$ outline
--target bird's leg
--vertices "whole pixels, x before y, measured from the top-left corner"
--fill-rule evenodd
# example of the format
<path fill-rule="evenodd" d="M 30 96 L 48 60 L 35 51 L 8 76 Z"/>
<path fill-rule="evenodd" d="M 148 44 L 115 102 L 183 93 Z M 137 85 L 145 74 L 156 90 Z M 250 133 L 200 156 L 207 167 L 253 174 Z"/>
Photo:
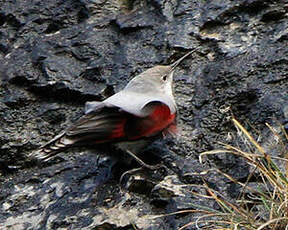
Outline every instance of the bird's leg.
<path fill-rule="evenodd" d="M 123 179 L 126 175 L 135 173 L 136 172 L 143 170 L 145 168 L 149 169 L 150 170 L 156 170 L 163 167 L 165 168 L 165 166 L 161 164 L 153 165 L 151 165 L 147 164 L 138 157 L 131 151 L 127 149 L 124 151 L 128 154 L 140 164 L 142 166 L 139 168 L 135 168 L 127 171 L 122 174 L 119 181 L 120 181 L 120 184 L 122 184 Z"/>
<path fill-rule="evenodd" d="M 151 170 L 155 170 L 160 168 L 164 166 L 162 164 L 152 165 L 147 164 L 138 157 L 132 152 L 130 150 L 126 149 L 125 151 L 134 159 L 143 167 L 141 168 L 146 168 Z"/>
<path fill-rule="evenodd" d="M 129 174 L 133 174 L 134 173 L 142 170 L 144 168 L 142 167 L 138 168 L 135 168 L 127 171 L 122 174 L 119 180 L 120 185 L 121 185 L 124 177 Z"/>

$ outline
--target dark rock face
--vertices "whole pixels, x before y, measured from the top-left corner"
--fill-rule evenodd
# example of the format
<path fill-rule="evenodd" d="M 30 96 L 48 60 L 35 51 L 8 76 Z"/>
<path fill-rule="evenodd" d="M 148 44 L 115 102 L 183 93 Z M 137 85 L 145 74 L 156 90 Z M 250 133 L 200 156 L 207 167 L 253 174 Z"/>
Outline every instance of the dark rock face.
<path fill-rule="evenodd" d="M 174 0 L 170 1 L 155 0 L 143 1 L 90 0 L 47 1 L 0 1 L 0 153 L 0 229 L 136 229 L 176 229 L 194 219 L 195 215 L 166 216 L 157 218 L 157 215 L 194 208 L 206 201 L 200 200 L 180 185 L 202 182 L 201 171 L 216 167 L 232 175 L 237 179 L 246 181 L 250 169 L 245 162 L 232 156 L 224 155 L 209 157 L 204 165 L 199 164 L 198 153 L 218 147 L 218 141 L 232 144 L 236 142 L 236 131 L 230 121 L 231 113 L 244 124 L 248 121 L 261 132 L 266 133 L 265 122 L 276 121 L 288 128 L 288 16 L 288 5 L 283 1 L 258 0 L 236 1 L 221 0 L 211 1 Z M 97 149 L 76 149 L 68 150 L 49 162 L 38 166 L 28 160 L 26 156 L 64 129 L 82 114 L 84 102 L 103 99 L 124 87 L 129 80 L 139 73 L 157 64 L 168 64 L 189 50 L 199 46 L 198 51 L 182 63 L 175 73 L 175 93 L 179 111 L 180 138 L 156 143 L 144 152 L 141 158 L 152 163 L 163 163 L 167 169 L 157 172 L 141 171 L 123 181 L 125 190 L 119 185 L 119 177 L 126 169 L 138 167 L 134 161 L 129 167 L 120 162 L 116 154 L 106 154 Z M 212 186 L 233 198 L 237 196 L 226 180 L 219 179 L 218 175 L 210 175 L 207 179 Z M 262 137 L 263 145 L 268 140 Z"/>

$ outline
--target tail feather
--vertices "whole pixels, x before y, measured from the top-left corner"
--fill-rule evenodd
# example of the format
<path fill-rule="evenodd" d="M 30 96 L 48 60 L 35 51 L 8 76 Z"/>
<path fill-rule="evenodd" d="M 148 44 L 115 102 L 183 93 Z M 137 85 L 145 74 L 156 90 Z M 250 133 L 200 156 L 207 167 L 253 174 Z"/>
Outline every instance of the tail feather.
<path fill-rule="evenodd" d="M 74 144 L 74 141 L 68 138 L 65 134 L 65 132 L 62 132 L 44 145 L 34 152 L 33 151 L 29 157 L 39 160 L 44 161 L 48 161 L 49 159 L 65 149 L 69 147 Z"/>

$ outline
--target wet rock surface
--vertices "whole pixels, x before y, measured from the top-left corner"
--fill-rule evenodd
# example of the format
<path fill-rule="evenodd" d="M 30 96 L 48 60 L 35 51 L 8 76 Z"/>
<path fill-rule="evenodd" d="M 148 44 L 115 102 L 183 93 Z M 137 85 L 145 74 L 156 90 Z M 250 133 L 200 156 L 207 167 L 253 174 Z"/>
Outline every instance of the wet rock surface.
<path fill-rule="evenodd" d="M 201 165 L 198 159 L 199 153 L 216 148 L 219 142 L 237 144 L 237 133 L 230 120 L 232 114 L 245 125 L 250 123 L 255 128 L 248 130 L 256 135 L 267 132 L 266 122 L 276 121 L 288 128 L 287 104 L 288 98 L 288 3 L 284 1 L 253 0 L 233 1 L 224 0 L 208 1 L 175 0 L 171 1 L 151 0 L 147 1 L 85 0 L 54 1 L 0 1 L 0 155 L 0 229 L 176 229 L 195 219 L 197 214 L 164 215 L 173 212 L 192 209 L 205 203 L 191 192 L 204 192 L 200 188 L 187 186 L 191 184 L 202 184 L 204 179 L 216 190 L 221 191 L 232 199 L 237 197 L 238 190 L 217 174 L 200 174 L 206 170 L 216 167 L 244 182 L 249 174 L 249 167 L 245 162 L 230 155 L 208 156 Z M 49 140 L 82 115 L 84 103 L 88 101 L 101 100 L 123 88 L 130 79 L 139 73 L 157 64 L 168 64 L 194 47 L 199 47 L 196 53 L 182 63 L 175 72 L 175 92 L 179 113 L 179 137 L 155 143 L 142 154 L 141 158 L 151 164 L 164 163 L 166 169 L 154 172 L 142 170 L 131 175 L 120 183 L 120 175 L 127 170 L 138 167 L 137 163 L 125 164 L 117 158 L 117 153 L 104 153 L 96 148 L 68 150 L 49 162 L 41 164 L 29 161 L 27 155 Z M 260 139 L 264 145 L 270 140 L 268 135 Z M 210 200 L 208 205 L 215 206 Z"/>

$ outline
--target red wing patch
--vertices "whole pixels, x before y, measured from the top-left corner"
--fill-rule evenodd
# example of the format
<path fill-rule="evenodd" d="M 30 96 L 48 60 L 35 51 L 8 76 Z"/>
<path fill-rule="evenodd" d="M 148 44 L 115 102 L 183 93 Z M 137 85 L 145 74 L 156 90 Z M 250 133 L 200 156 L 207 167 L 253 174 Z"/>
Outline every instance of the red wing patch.
<path fill-rule="evenodd" d="M 125 136 L 125 132 L 124 130 L 125 124 L 127 121 L 128 120 L 124 119 L 120 122 L 119 122 L 112 131 L 110 137 L 109 135 L 109 139 L 113 139 L 122 138 Z"/>
<path fill-rule="evenodd" d="M 163 104 L 158 104 L 154 109 L 150 115 L 144 118 L 138 119 L 134 122 L 135 124 L 134 131 L 133 129 L 132 135 L 130 135 L 129 139 L 134 140 L 143 137 L 147 137 L 152 136 L 156 134 L 169 127 L 174 121 L 176 116 L 175 114 L 171 114 L 170 111 L 169 107 Z"/>

